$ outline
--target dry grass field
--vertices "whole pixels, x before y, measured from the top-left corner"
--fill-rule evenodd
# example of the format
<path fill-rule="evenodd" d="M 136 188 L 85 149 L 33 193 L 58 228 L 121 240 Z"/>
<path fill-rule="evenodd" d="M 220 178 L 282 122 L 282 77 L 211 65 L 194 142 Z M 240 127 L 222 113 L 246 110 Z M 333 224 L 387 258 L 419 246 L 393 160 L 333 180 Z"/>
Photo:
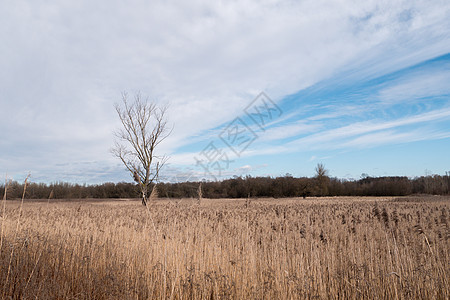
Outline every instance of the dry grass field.
<path fill-rule="evenodd" d="M 450 299 L 449 239 L 450 235 L 449 220 L 450 202 L 448 197 L 411 197 L 406 198 L 330 198 L 308 199 L 212 200 L 205 199 L 159 200 L 151 202 L 147 209 L 141 205 L 140 200 L 102 201 L 21 201 L 3 201 L 1 210 L 0 279 L 0 299 L 274 299 Z"/>

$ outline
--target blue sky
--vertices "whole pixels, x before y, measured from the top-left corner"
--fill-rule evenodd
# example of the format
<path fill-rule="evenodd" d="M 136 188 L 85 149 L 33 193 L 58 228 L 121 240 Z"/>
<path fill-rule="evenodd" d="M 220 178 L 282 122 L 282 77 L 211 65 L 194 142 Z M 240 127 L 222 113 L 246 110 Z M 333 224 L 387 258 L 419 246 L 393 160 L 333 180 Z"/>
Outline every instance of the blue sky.
<path fill-rule="evenodd" d="M 449 170 L 450 162 L 448 152 L 450 148 L 450 71 L 450 53 L 390 72 L 360 78 L 350 77 L 331 78 L 318 83 L 280 100 L 277 104 L 281 111 L 280 116 L 275 112 L 271 123 L 262 131 L 245 113 L 237 115 L 258 135 L 243 153 L 235 153 L 220 139 L 220 135 L 228 125 L 228 122 L 215 129 L 213 134 L 206 132 L 199 135 L 209 137 L 202 142 L 198 140 L 180 149 L 204 160 L 205 164 L 187 170 L 186 174 L 209 178 L 234 175 L 281 176 L 287 173 L 297 176 L 313 176 L 316 163 L 324 163 L 332 175 L 341 178 L 358 178 L 363 173 L 373 176 L 415 176 L 435 173 L 442 174 Z M 212 141 L 223 153 L 227 153 L 227 159 L 222 159 L 222 167 L 214 163 L 218 159 L 210 159 L 210 155 L 204 155 L 202 150 L 217 151 L 208 147 Z"/>
<path fill-rule="evenodd" d="M 19 182 L 29 173 L 34 182 L 65 181 L 83 183 L 132 181 L 121 165 L 108 151 L 113 144 L 113 131 L 120 126 L 113 104 L 119 102 L 123 91 L 133 94 L 138 91 L 160 105 L 169 104 L 169 121 L 173 126 L 172 134 L 158 151 L 171 157 L 160 178 L 167 181 L 217 179 L 243 175 L 262 176 L 278 176 L 289 173 L 295 176 L 313 176 L 316 164 L 322 162 L 334 177 L 358 179 L 363 172 L 372 176 L 443 174 L 450 169 L 450 65 L 450 4 L 446 1 L 272 1 L 152 1 L 133 0 L 124 4 L 117 1 L 40 2 L 8 1 L 0 3 L 0 110 L 0 171 Z M 271 115 L 251 114 L 264 103 L 269 105 Z M 245 133 L 240 136 L 231 134 L 233 130 Z M 262 91 L 265 98 L 256 98 Z"/>

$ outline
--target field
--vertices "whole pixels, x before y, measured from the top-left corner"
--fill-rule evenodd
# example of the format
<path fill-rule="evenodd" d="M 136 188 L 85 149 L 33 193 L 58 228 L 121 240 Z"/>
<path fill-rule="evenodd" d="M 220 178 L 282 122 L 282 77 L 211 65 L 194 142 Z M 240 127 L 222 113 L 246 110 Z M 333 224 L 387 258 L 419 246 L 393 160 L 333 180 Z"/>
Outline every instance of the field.
<path fill-rule="evenodd" d="M 154 200 L 145 208 L 139 200 L 29 201 L 3 201 L 1 214 L 0 275 L 0 299 L 252 299 L 450 299 L 449 226 L 450 198 L 429 196 L 402 198 L 342 198 L 219 200 L 208 199 Z"/>

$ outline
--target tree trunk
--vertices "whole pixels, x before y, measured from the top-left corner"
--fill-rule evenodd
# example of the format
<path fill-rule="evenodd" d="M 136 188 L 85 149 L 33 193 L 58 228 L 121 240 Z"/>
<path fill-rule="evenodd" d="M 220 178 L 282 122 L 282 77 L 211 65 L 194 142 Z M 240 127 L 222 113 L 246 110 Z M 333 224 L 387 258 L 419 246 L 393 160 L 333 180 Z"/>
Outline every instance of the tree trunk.
<path fill-rule="evenodd" d="M 147 187 L 142 187 L 142 205 L 146 206 L 147 204 Z"/>

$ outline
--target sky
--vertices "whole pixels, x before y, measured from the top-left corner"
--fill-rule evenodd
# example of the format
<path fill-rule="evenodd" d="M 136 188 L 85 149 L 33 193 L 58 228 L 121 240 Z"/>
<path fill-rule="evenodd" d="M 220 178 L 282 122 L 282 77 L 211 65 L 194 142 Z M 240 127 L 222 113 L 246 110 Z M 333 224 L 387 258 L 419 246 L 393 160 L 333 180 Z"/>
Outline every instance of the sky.
<path fill-rule="evenodd" d="M 121 102 L 123 91 L 132 97 L 138 93 L 160 106 L 169 105 L 167 114 L 172 133 L 156 150 L 170 158 L 161 173 L 160 181 L 218 180 L 235 176 L 314 176 L 317 163 L 323 163 L 331 176 L 346 179 L 359 179 L 362 173 L 372 176 L 421 176 L 450 172 L 450 1 L 433 1 L 276 1 L 201 1 L 40 1 L 2 0 L 0 6 L 0 170 L 4 176 L 20 182 L 30 173 L 32 182 L 65 182 L 93 184 L 108 182 L 133 181 L 121 162 L 109 152 L 114 142 L 114 131 L 121 127 L 113 104 Z"/>

